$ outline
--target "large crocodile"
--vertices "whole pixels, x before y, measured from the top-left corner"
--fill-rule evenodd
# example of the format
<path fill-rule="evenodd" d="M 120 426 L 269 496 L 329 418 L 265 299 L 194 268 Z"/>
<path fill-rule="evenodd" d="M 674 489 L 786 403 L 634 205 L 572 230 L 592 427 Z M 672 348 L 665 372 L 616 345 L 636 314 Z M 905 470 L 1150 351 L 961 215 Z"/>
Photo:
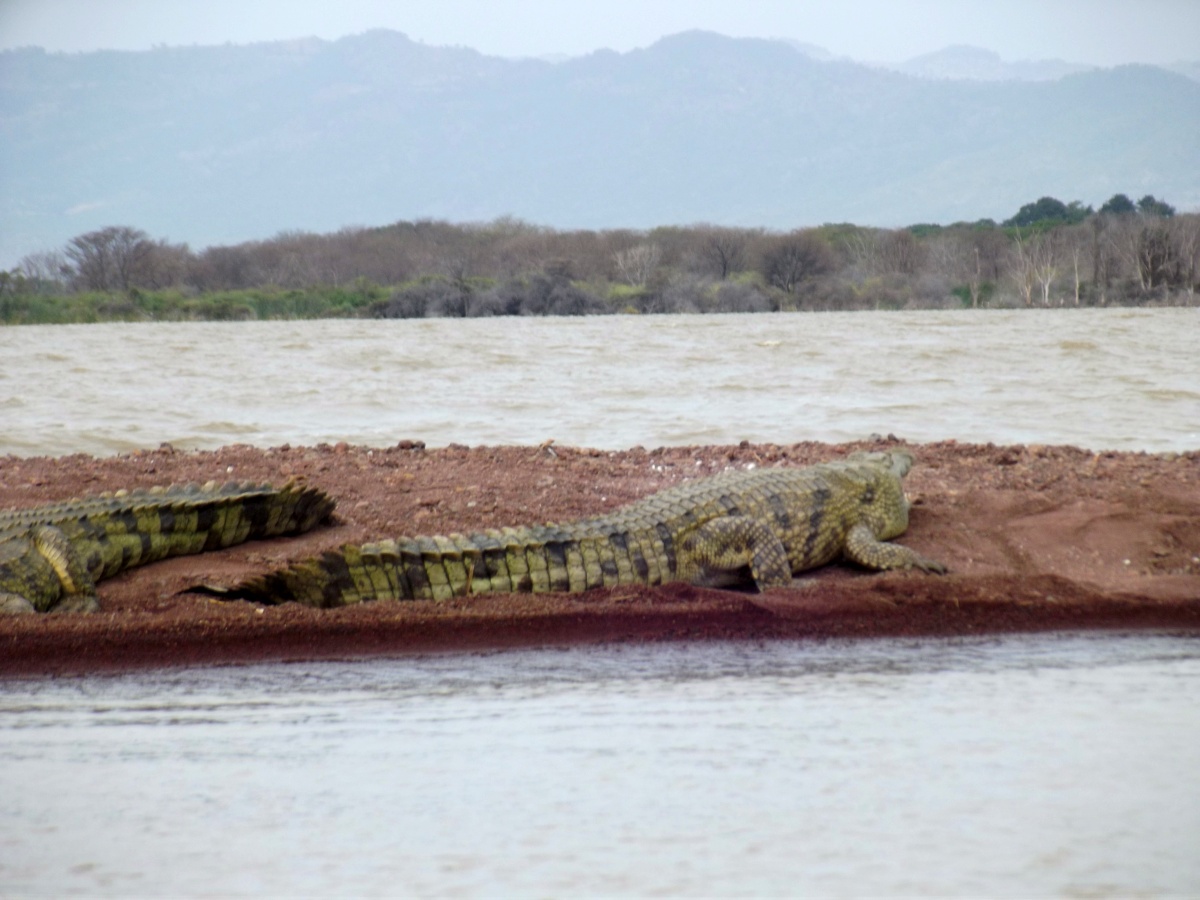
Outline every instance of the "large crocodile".
<path fill-rule="evenodd" d="M 335 503 L 321 491 L 291 481 L 279 489 L 262 484 L 232 482 L 224 485 L 191 485 L 120 492 L 19 510 L 0 511 L 0 613 L 98 610 L 94 583 L 131 567 L 169 557 L 224 548 L 247 540 L 304 532 L 329 518 Z"/>
<path fill-rule="evenodd" d="M 946 568 L 906 547 L 885 542 L 907 530 L 909 504 L 900 482 L 914 461 L 906 450 L 856 455 L 843 460 L 800 469 L 775 468 L 733 472 L 683 483 L 605 515 L 566 524 L 492 530 L 466 535 L 415 537 L 346 546 L 228 589 L 208 588 L 207 592 L 269 604 L 292 601 L 316 607 L 333 607 L 384 599 L 444 599 L 472 594 L 518 592 L 579 591 L 602 586 L 688 582 L 713 586 L 732 583 L 747 574 L 759 590 L 789 584 L 793 574 L 843 558 L 873 570 L 912 568 L 940 574 Z"/>

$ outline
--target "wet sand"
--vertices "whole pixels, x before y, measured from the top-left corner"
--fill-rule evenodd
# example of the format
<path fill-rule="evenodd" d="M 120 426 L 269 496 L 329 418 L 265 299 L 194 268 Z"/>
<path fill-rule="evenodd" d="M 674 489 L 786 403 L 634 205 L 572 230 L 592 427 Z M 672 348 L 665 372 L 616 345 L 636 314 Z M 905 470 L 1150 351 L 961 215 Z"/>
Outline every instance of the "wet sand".
<path fill-rule="evenodd" d="M 237 445 L 210 452 L 179 452 L 169 448 L 105 458 L 74 456 L 0 459 L 0 507 L 23 507 L 103 491 L 188 481 L 305 479 L 338 499 L 337 522 L 308 534 L 152 564 L 100 584 L 101 613 L 0 617 L 0 675 L 67 674 L 149 667 L 343 658 L 591 643 L 855 636 L 912 636 L 1109 628 L 1200 630 L 1200 454 L 1094 453 L 1071 447 L 997 446 L 945 442 L 912 446 L 918 462 L 905 484 L 915 506 L 903 543 L 949 566 L 951 574 L 869 573 L 838 564 L 807 574 L 793 587 L 758 594 L 682 586 L 605 588 L 581 594 L 512 595 L 433 602 L 376 603 L 334 610 L 226 602 L 180 591 L 197 583 L 227 584 L 349 542 L 571 519 L 603 512 L 683 480 L 735 467 L 809 464 L 894 444 L 887 440 L 873 443 L 679 447 L 613 452 L 555 446 L 427 449 L 409 440 L 390 448 L 337 446 L 257 448 Z"/>

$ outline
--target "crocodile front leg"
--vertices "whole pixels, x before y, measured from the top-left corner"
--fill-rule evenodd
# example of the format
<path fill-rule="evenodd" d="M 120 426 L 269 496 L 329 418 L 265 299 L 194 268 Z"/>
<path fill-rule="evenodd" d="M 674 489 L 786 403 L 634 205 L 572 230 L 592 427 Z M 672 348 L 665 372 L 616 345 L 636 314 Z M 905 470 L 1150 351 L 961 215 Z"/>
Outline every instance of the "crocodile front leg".
<path fill-rule="evenodd" d="M 785 547 L 777 535 L 759 520 L 745 516 L 727 516 L 708 521 L 692 530 L 681 542 L 680 579 L 702 586 L 719 586 L 736 582 L 736 573 L 748 567 L 758 591 L 790 584 L 792 575 Z"/>
<path fill-rule="evenodd" d="M 944 574 L 947 570 L 945 566 L 937 562 L 926 558 L 904 546 L 878 540 L 868 525 L 860 523 L 852 528 L 847 536 L 843 555 L 852 562 L 872 570 L 910 569 L 914 568 L 929 573 Z"/>

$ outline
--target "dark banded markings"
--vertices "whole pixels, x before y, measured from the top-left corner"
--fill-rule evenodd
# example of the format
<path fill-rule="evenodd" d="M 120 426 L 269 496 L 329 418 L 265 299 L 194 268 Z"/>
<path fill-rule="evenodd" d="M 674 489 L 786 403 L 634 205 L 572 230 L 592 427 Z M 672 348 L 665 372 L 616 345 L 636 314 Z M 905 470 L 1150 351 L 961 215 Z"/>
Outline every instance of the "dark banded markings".
<path fill-rule="evenodd" d="M 821 486 L 814 489 L 811 495 L 811 509 L 808 520 L 808 529 L 803 548 L 802 563 L 807 564 L 813 560 L 815 552 L 822 538 L 822 526 L 824 522 L 826 511 L 826 506 L 831 496 L 831 492 L 829 488 Z"/>

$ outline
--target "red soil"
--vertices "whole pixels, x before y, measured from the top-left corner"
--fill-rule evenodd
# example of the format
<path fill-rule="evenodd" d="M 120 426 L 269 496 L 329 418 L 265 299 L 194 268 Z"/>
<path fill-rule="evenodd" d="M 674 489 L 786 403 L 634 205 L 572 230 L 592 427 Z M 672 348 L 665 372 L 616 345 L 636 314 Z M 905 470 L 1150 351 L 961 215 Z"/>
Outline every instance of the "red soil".
<path fill-rule="evenodd" d="M 607 452 L 546 446 L 424 449 L 408 441 L 388 450 L 341 446 L 259 449 L 238 445 L 213 452 L 154 451 L 101 459 L 84 456 L 0 459 L 0 507 L 21 507 L 103 491 L 185 481 L 306 479 L 338 499 L 338 524 L 300 537 L 248 544 L 222 552 L 170 560 L 126 573 L 99 585 L 103 613 L 0 617 L 0 674 L 61 674 L 142 667 L 365 656 L 623 641 L 964 634 L 1086 628 L 1158 628 L 1200 630 L 1200 455 L 1095 454 L 1070 447 L 997 447 L 950 442 L 914 447 L 918 463 L 905 482 L 914 506 L 909 532 L 899 541 L 949 566 L 951 574 L 866 573 L 837 564 L 807 575 L 802 584 L 761 595 L 678 586 L 626 587 L 569 595 L 483 597 L 447 602 L 378 603 L 333 610 L 223 602 L 179 591 L 198 582 L 226 584 L 342 544 L 385 537 L 565 520 L 605 511 L 688 477 L 711 474 L 727 466 L 805 465 L 877 445 L 749 445 Z"/>

